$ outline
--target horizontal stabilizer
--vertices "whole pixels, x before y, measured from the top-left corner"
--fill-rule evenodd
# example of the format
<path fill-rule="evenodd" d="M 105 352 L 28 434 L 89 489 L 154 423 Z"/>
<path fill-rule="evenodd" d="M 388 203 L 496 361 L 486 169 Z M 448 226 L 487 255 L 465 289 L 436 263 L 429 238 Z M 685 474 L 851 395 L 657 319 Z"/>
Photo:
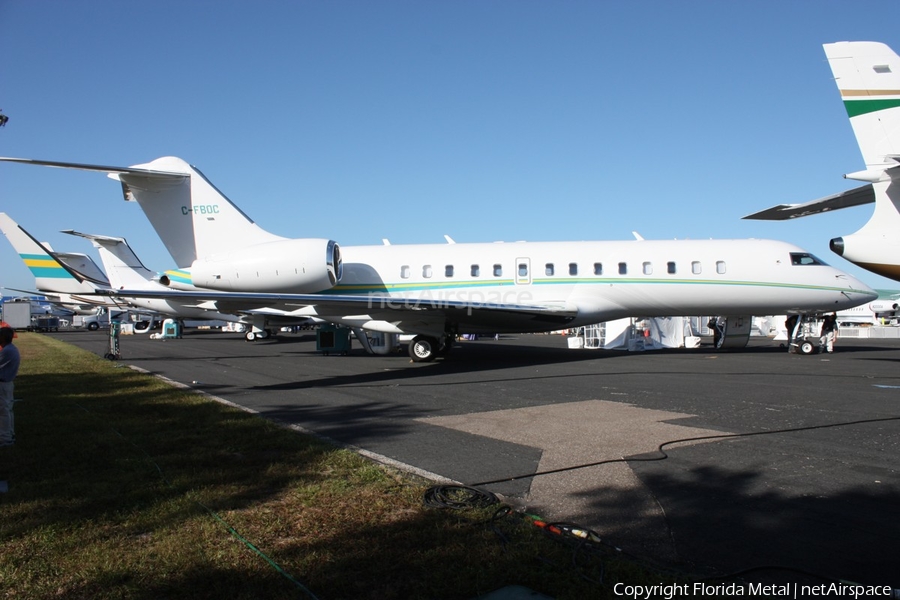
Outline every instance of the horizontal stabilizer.
<path fill-rule="evenodd" d="M 787 220 L 826 212 L 875 202 L 875 195 L 872 185 L 866 185 L 830 196 L 802 204 L 781 204 L 747 216 L 742 218 L 749 220 Z"/>
<path fill-rule="evenodd" d="M 0 161 L 21 163 L 42 166 L 111 173 L 140 175 L 146 177 L 164 179 L 183 178 L 190 175 L 188 173 L 184 173 L 129 167 L 121 167 L 62 162 L 20 158 L 0 157 Z"/>

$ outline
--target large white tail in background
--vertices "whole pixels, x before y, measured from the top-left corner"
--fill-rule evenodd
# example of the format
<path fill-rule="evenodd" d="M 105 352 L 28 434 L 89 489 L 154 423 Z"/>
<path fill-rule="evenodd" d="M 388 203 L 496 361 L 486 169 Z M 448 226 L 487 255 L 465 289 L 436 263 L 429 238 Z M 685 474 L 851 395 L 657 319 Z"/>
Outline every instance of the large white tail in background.
<path fill-rule="evenodd" d="M 886 44 L 875 42 L 840 42 L 824 45 L 826 55 L 847 112 L 865 164 L 865 170 L 847 174 L 845 178 L 871 182 L 876 206 L 871 219 L 855 234 L 832 239 L 830 243 L 831 250 L 869 271 L 900 281 L 900 185 L 894 184 L 900 177 L 900 57 Z"/>
<path fill-rule="evenodd" d="M 824 45 L 826 55 L 847 112 L 867 169 L 874 176 L 885 169 L 898 166 L 897 161 L 890 157 L 900 158 L 900 57 L 886 44 L 875 42 L 839 42 Z M 848 178 L 862 178 L 862 173 L 849 174 Z"/>
<path fill-rule="evenodd" d="M 856 233 L 830 240 L 830 249 L 854 264 L 877 274 L 900 281 L 900 184 L 894 184 L 895 180 L 900 181 L 900 57 L 886 44 L 875 42 L 839 42 L 823 45 L 865 164 L 865 169 L 846 174 L 844 178 L 867 182 L 864 186 L 802 204 L 781 204 L 744 217 L 748 219 L 771 220 L 787 220 L 874 202 L 875 209 L 869 221 Z"/>

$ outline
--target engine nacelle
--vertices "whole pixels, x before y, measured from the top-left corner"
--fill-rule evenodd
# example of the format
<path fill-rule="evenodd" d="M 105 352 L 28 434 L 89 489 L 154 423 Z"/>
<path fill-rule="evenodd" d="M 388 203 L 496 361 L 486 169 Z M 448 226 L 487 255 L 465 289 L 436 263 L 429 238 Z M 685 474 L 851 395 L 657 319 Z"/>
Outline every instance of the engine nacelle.
<path fill-rule="evenodd" d="M 193 286 L 224 291 L 272 293 L 315 293 L 330 289 L 341 280 L 342 266 L 339 245 L 334 241 L 322 239 L 286 239 L 264 243 L 194 261 L 190 270 Z"/>
<path fill-rule="evenodd" d="M 889 229 L 878 229 L 873 231 L 861 230 L 854 234 L 832 239 L 830 243 L 830 249 L 847 260 L 865 269 L 896 281 L 900 281 L 900 263 L 897 259 L 900 254 L 900 236 L 896 231 Z"/>

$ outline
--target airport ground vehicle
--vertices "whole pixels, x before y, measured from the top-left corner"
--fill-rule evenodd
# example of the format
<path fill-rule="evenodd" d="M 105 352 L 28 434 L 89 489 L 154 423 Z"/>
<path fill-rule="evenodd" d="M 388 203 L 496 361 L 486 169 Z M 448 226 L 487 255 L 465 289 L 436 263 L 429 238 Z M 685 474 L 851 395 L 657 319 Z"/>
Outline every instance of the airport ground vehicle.
<path fill-rule="evenodd" d="M 31 302 L 8 301 L 3 303 L 3 321 L 9 326 L 15 329 L 26 329 L 31 327 Z"/>

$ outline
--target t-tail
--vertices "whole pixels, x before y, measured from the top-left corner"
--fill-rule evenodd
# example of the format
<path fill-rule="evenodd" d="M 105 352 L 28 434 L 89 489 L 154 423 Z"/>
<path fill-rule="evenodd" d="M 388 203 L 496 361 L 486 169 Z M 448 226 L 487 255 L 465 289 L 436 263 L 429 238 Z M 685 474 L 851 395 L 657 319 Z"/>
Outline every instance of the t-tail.
<path fill-rule="evenodd" d="M 136 200 L 180 269 L 190 269 L 192 281 L 196 286 L 227 291 L 278 291 L 292 293 L 314 293 L 332 288 L 341 279 L 341 258 L 339 246 L 332 240 L 316 238 L 285 238 L 266 231 L 256 224 L 223 194 L 197 169 L 180 158 L 165 157 L 131 167 L 119 167 L 3 157 L 1 161 L 83 170 L 107 172 L 109 177 L 120 182 L 126 200 Z"/>
<path fill-rule="evenodd" d="M 250 246 L 286 239 L 263 230 L 217 189 L 199 170 L 178 157 L 162 157 L 151 162 L 109 173 L 110 177 L 121 182 L 126 200 L 136 200 L 179 267 L 189 267 L 196 259 L 231 253 L 238 246 Z"/>
<path fill-rule="evenodd" d="M 856 233 L 831 240 L 830 246 L 833 251 L 861 267 L 895 280 L 900 280 L 900 211 L 900 184 L 893 183 L 900 179 L 900 57 L 886 44 L 875 42 L 839 42 L 824 45 L 825 52 L 846 110 L 865 164 L 865 169 L 844 175 L 849 179 L 870 183 L 876 206 L 871 219 Z M 867 186 L 856 191 L 866 191 Z"/>
<path fill-rule="evenodd" d="M 73 230 L 63 230 L 64 233 L 88 239 L 98 251 L 111 285 L 115 289 L 144 289 L 154 284 L 155 273 L 146 268 L 128 244 L 124 238 L 81 233 Z"/>

